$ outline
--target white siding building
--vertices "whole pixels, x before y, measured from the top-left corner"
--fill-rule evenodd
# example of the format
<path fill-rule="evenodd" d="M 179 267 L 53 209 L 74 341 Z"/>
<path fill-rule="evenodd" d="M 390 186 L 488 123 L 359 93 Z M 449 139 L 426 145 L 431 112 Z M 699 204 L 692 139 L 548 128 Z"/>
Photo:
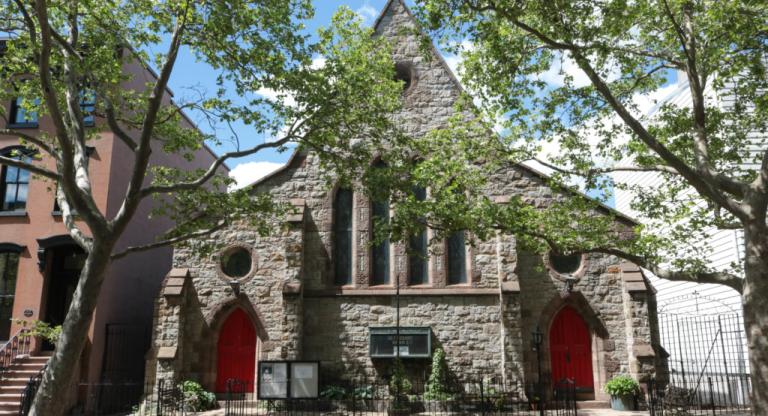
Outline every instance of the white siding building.
<path fill-rule="evenodd" d="M 647 273 L 657 293 L 662 346 L 670 353 L 669 368 L 672 374 L 698 383 L 710 377 L 724 381 L 718 389 L 736 403 L 748 400 L 746 376 L 748 372 L 746 340 L 743 327 L 741 295 L 733 289 L 721 285 L 666 281 Z M 744 239 L 742 230 L 725 230 L 711 229 L 706 232 L 706 241 L 695 240 L 692 244 L 708 246 L 706 257 L 711 267 L 718 270 L 731 270 L 733 265 L 743 265 Z M 654 172 L 619 172 L 612 175 L 614 182 L 640 186 L 642 191 L 616 189 L 615 196 L 616 209 L 649 224 L 650 232 L 660 235 L 671 232 L 668 227 L 657 226 L 643 218 L 640 212 L 632 207 L 635 192 L 652 192 L 662 186 L 662 178 Z M 686 81 L 678 84 L 676 89 L 644 115 L 644 119 L 652 119 L 662 105 L 667 104 L 684 107 L 691 107 L 691 94 Z M 709 95 L 719 105 L 727 108 L 734 98 L 728 95 Z M 766 147 L 766 138 L 755 135 L 752 148 L 755 152 Z M 750 164 L 744 164 L 746 170 L 754 167 Z M 621 164 L 631 164 L 631 159 Z"/>

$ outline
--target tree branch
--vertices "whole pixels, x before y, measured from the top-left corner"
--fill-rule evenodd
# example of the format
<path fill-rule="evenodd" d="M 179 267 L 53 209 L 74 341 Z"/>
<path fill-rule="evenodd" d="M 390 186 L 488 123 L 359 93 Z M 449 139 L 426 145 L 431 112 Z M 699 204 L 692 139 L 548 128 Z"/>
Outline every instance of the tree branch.
<path fill-rule="evenodd" d="M 134 152 L 137 150 L 138 146 L 137 144 L 118 123 L 114 108 L 110 100 L 104 100 L 107 104 L 105 110 L 106 119 L 111 131 L 125 144 Z"/>
<path fill-rule="evenodd" d="M 558 166 L 539 158 L 534 158 L 535 161 L 549 168 L 564 174 L 586 177 L 591 177 L 595 175 L 601 175 L 616 172 L 626 171 L 633 172 L 661 172 L 679 175 L 679 173 L 672 167 L 664 165 L 658 165 L 646 167 L 632 166 L 617 166 L 606 168 L 596 168 L 590 169 L 586 172 L 580 172 L 571 170 Z"/>
<path fill-rule="evenodd" d="M 78 228 L 75 222 L 75 216 L 67 199 L 61 187 L 57 185 L 56 192 L 56 199 L 62 214 L 62 220 L 70 235 L 82 248 L 88 252 L 91 251 L 93 242 L 92 238 L 88 237 Z"/>
<path fill-rule="evenodd" d="M 205 230 L 201 230 L 176 237 L 167 239 L 144 245 L 134 246 L 129 247 L 122 251 L 114 254 L 110 258 L 112 260 L 116 260 L 126 256 L 129 254 L 137 252 L 145 251 L 157 248 L 171 245 L 191 239 L 196 238 L 203 237 L 221 229 L 227 224 L 226 221 L 221 221 L 215 226 Z"/>
<path fill-rule="evenodd" d="M 183 182 L 167 185 L 157 185 L 147 187 L 141 190 L 140 195 L 142 198 L 153 194 L 177 192 L 179 191 L 195 189 L 203 185 L 214 176 L 217 171 L 227 159 L 243 157 L 257 153 L 262 150 L 269 148 L 276 148 L 284 145 L 293 139 L 297 138 L 296 134 L 291 132 L 279 140 L 271 142 L 266 142 L 245 150 L 225 153 L 214 161 L 206 171 L 205 173 L 195 180 L 187 182 Z"/>
<path fill-rule="evenodd" d="M 151 152 L 151 142 L 156 120 L 164 98 L 167 85 L 175 64 L 182 41 L 182 35 L 185 29 L 187 13 L 189 2 L 187 2 L 182 16 L 178 17 L 168 49 L 167 55 L 150 95 L 134 157 L 134 163 L 131 175 L 126 191 L 126 195 L 120 208 L 115 216 L 110 222 L 110 226 L 119 233 L 125 228 L 135 212 L 141 200 L 141 188 L 147 173 Z"/>
<path fill-rule="evenodd" d="M 57 173 L 41 167 L 25 162 L 21 160 L 4 156 L 0 156 L 0 164 L 12 166 L 21 168 L 29 171 L 36 174 L 58 181 L 61 179 L 61 176 Z"/>
<path fill-rule="evenodd" d="M 664 268 L 648 261 L 643 257 L 624 252 L 624 251 L 612 248 L 596 248 L 582 251 L 588 253 L 592 252 L 613 255 L 622 258 L 631 262 L 638 266 L 648 270 L 658 277 L 666 280 L 675 281 L 681 281 L 697 283 L 718 284 L 727 286 L 742 294 L 743 289 L 743 279 L 736 275 L 723 272 L 712 271 L 692 272 L 676 271 Z"/>
<path fill-rule="evenodd" d="M 0 135 L 7 135 L 14 136 L 29 142 L 42 149 L 48 154 L 54 158 L 59 159 L 58 153 L 49 144 L 42 140 L 36 137 L 22 132 L 14 129 L 4 128 L 6 129 L 0 129 Z"/>

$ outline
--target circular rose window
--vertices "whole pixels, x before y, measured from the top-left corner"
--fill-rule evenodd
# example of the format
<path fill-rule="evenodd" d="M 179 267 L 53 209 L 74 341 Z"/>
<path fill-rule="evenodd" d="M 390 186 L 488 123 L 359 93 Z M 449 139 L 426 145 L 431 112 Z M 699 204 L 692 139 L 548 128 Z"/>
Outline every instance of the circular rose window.
<path fill-rule="evenodd" d="M 245 277 L 252 271 L 254 262 L 251 250 L 241 246 L 234 246 L 224 251 L 220 259 L 220 270 L 225 276 L 231 279 L 239 279 Z"/>
<path fill-rule="evenodd" d="M 581 254 L 574 253 L 572 254 L 558 254 L 550 251 L 549 260 L 550 267 L 556 272 L 562 274 L 573 274 L 580 269 L 582 258 Z"/>

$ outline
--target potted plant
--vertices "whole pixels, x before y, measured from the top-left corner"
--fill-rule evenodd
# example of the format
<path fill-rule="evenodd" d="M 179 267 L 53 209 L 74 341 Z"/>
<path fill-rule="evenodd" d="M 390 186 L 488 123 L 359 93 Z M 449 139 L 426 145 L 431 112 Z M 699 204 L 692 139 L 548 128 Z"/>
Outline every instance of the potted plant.
<path fill-rule="evenodd" d="M 389 416 L 398 416 L 409 415 L 411 412 L 410 400 L 408 395 L 412 387 L 411 383 L 406 376 L 404 367 L 400 359 L 398 358 L 394 360 L 393 371 L 389 384 L 390 395 L 394 398 L 387 411 Z"/>
<path fill-rule="evenodd" d="M 624 411 L 635 410 L 635 397 L 639 389 L 639 383 L 629 376 L 625 375 L 620 375 L 614 377 L 605 384 L 604 391 L 611 396 L 611 407 L 613 410 Z"/>
<path fill-rule="evenodd" d="M 433 353 L 431 369 L 430 375 L 427 381 L 423 397 L 427 411 L 438 411 L 443 412 L 448 411 L 450 406 L 454 399 L 448 387 L 448 369 L 443 348 L 437 348 Z"/>

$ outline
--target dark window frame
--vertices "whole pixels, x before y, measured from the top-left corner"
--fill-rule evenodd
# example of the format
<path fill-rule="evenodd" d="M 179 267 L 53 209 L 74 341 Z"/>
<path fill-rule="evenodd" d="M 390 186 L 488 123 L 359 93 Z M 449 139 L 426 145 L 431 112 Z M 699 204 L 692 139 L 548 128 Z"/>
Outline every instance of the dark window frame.
<path fill-rule="evenodd" d="M 464 285 L 469 284 L 469 275 L 468 271 L 469 257 L 467 253 L 466 240 L 466 231 L 462 230 L 451 233 L 446 239 L 445 247 L 446 259 L 446 285 Z M 455 254 L 461 253 L 458 257 Z"/>
<path fill-rule="evenodd" d="M 94 115 L 96 104 L 96 95 L 95 91 L 91 90 L 82 90 L 80 93 L 80 103 L 81 112 L 83 116 L 83 125 L 86 127 L 91 127 L 95 126 L 95 113 Z M 92 97 L 92 99 L 88 101 L 87 97 Z"/>
<path fill-rule="evenodd" d="M 0 212 L 8 213 L 9 212 L 26 212 L 26 208 L 28 204 L 31 173 L 27 170 L 20 167 L 10 166 L 4 164 L 0 166 Z M 14 146 L 0 150 L 0 154 L 7 157 L 15 150 L 19 152 L 19 156 L 13 157 L 20 160 L 31 159 L 29 152 L 25 148 L 18 146 Z M 15 190 L 13 199 L 9 206 L 6 206 L 7 194 L 9 186 L 13 186 Z M 16 207 L 20 204 L 19 194 L 19 190 L 22 189 L 22 184 L 26 190 L 22 208 Z M 8 180 L 10 170 L 15 170 L 15 178 L 12 182 Z M 24 175 L 26 180 L 21 180 Z"/>
<path fill-rule="evenodd" d="M 334 195 L 333 206 L 333 222 L 332 226 L 333 242 L 333 281 L 336 286 L 346 286 L 353 284 L 353 271 L 352 266 L 353 252 L 353 224 L 354 194 L 351 189 L 345 188 L 339 188 Z"/>
<path fill-rule="evenodd" d="M 25 119 L 21 121 L 17 120 L 19 116 L 19 110 L 22 109 L 20 105 L 19 101 L 22 97 L 17 97 L 11 100 L 9 115 L 8 127 L 17 129 L 22 128 L 39 128 L 39 116 L 37 112 L 33 112 L 35 116 L 33 120 L 28 121 Z"/>
<path fill-rule="evenodd" d="M 16 287 L 18 282 L 18 277 L 20 257 L 20 250 L 9 248 L 0 248 L 0 337 L 5 336 L 10 337 L 11 318 L 12 318 Z M 8 266 L 11 256 L 15 257 L 14 268 L 16 269 L 12 270 Z"/>
<path fill-rule="evenodd" d="M 408 243 L 408 284 L 414 286 L 430 284 L 429 269 L 429 246 L 428 231 L 425 227 L 417 234 L 409 238 Z M 413 194 L 417 201 L 424 201 L 426 198 L 426 188 L 418 187 L 413 189 Z"/>

